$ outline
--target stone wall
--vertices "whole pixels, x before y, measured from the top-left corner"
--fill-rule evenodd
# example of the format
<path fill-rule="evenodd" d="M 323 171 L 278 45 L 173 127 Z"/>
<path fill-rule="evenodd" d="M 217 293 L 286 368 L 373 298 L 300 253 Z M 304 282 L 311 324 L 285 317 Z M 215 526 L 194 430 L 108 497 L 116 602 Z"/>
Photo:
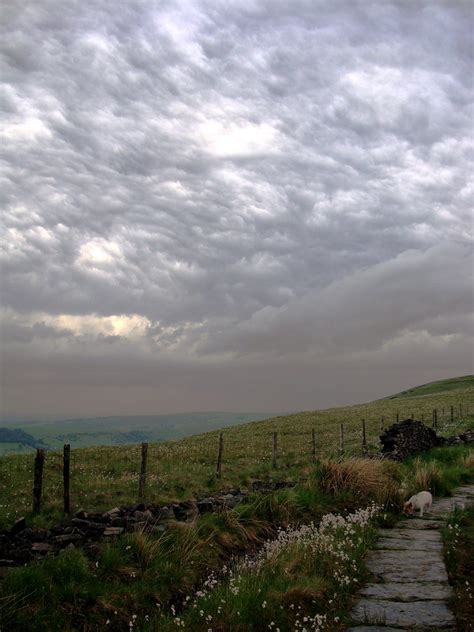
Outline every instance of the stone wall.
<path fill-rule="evenodd" d="M 32 528 L 28 527 L 25 518 L 19 519 L 9 531 L 0 531 L 0 569 L 24 564 L 36 558 L 59 553 L 64 549 L 80 546 L 87 552 L 93 553 L 98 541 L 111 539 L 124 533 L 136 531 L 164 532 L 172 522 L 192 522 L 201 514 L 221 511 L 233 508 L 247 498 L 252 492 L 269 493 L 284 487 L 291 487 L 296 484 L 284 481 L 268 482 L 256 480 L 252 484 L 249 490 L 229 489 L 204 498 L 165 505 L 158 505 L 150 503 L 143 503 L 113 508 L 105 512 L 88 512 L 81 510 L 51 529 Z"/>
<path fill-rule="evenodd" d="M 474 441 L 474 431 L 468 431 L 459 435 L 446 438 L 438 436 L 433 429 L 416 420 L 407 419 L 389 427 L 380 437 L 382 445 L 382 454 L 388 458 L 395 460 L 401 461 L 407 457 L 429 450 L 434 447 L 445 445 L 454 445 L 464 443 L 470 443 Z"/>

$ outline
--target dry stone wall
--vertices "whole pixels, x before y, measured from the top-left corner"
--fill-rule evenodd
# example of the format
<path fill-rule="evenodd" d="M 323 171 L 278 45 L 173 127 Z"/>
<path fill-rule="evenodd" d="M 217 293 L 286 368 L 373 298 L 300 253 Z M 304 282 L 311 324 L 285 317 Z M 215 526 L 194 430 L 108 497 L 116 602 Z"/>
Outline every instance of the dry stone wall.
<path fill-rule="evenodd" d="M 234 508 L 253 492 L 269 493 L 284 487 L 291 487 L 295 484 L 283 481 L 277 482 L 254 481 L 249 489 L 243 490 L 236 488 L 203 498 L 165 505 L 143 503 L 113 508 L 108 511 L 91 513 L 81 510 L 52 529 L 28 528 L 25 518 L 19 519 L 9 531 L 0 531 L 0 568 L 18 566 L 45 555 L 59 553 L 64 549 L 80 546 L 87 552 L 94 553 L 98 541 L 110 539 L 124 533 L 144 530 L 150 532 L 164 532 L 171 522 L 192 522 L 201 514 L 221 511 Z"/>

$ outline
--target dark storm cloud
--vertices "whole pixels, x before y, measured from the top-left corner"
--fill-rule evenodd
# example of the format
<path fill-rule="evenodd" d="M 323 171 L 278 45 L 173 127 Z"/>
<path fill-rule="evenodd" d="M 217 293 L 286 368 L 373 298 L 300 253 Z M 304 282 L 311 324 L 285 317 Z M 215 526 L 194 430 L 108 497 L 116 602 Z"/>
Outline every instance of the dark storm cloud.
<path fill-rule="evenodd" d="M 472 184 L 472 4 L 465 2 L 285 2 L 271 1 L 198 2 L 35 1 L 2 3 L 0 112 L 2 116 L 0 194 L 5 226 L 3 262 L 4 343 L 11 358 L 44 357 L 57 352 L 74 377 L 75 356 L 101 355 L 123 368 L 131 352 L 161 374 L 161 365 L 218 367 L 273 363 L 277 357 L 293 363 L 291 371 L 307 371 L 307 363 L 350 363 L 352 358 L 403 358 L 416 338 L 426 358 L 447 348 L 460 372 L 469 370 L 462 345 L 468 341 L 472 293 L 469 285 Z M 234 401 L 230 385 L 225 396 L 231 408 Z"/>

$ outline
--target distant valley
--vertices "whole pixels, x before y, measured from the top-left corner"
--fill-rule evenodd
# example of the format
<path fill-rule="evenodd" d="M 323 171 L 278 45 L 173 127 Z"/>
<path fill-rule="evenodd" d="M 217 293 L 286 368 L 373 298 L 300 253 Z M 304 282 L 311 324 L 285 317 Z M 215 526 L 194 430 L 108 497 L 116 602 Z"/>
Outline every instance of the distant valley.
<path fill-rule="evenodd" d="M 30 452 L 36 448 L 59 449 L 67 442 L 73 447 L 108 446 L 136 443 L 144 441 L 155 442 L 166 441 L 215 430 L 222 427 L 231 426 L 264 419 L 274 415 L 274 413 L 197 412 L 199 413 L 188 413 L 130 416 L 116 416 L 89 418 L 79 418 L 49 421 L 40 420 L 28 421 L 9 420 L 0 422 L 0 455 Z"/>

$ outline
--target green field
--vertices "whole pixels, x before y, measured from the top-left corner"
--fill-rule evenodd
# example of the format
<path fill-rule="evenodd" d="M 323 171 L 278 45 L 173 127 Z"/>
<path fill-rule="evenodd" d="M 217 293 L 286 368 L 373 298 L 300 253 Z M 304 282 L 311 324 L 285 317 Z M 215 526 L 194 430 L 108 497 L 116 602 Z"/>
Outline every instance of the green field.
<path fill-rule="evenodd" d="M 344 423 L 346 454 L 361 454 L 361 419 L 366 420 L 369 451 L 379 451 L 379 438 L 382 416 L 386 427 L 394 422 L 398 413 L 400 420 L 413 416 L 431 423 L 433 409 L 437 407 L 439 429 L 442 434 L 449 435 L 472 426 L 474 418 L 474 376 L 466 376 L 416 388 L 392 397 L 361 405 L 303 412 L 230 427 L 224 430 L 223 480 L 216 480 L 215 470 L 218 430 L 178 440 L 154 444 L 149 446 L 146 500 L 160 503 L 203 495 L 214 490 L 234 486 L 246 486 L 253 479 L 262 478 L 295 480 L 305 475 L 311 464 L 311 431 L 316 430 L 318 456 L 338 455 L 340 423 Z M 137 501 L 140 444 L 111 447 L 72 449 L 71 498 L 73 509 L 99 510 Z M 23 454 L 0 457 L 0 525 L 6 526 L 22 515 L 30 513 L 33 465 L 33 454 Z M 44 510 L 36 523 L 50 524 L 61 516 L 62 471 L 61 452 L 47 452 L 44 479 Z M 278 432 L 277 469 L 272 469 L 272 432 Z M 455 416 L 451 422 L 451 405 Z"/>

